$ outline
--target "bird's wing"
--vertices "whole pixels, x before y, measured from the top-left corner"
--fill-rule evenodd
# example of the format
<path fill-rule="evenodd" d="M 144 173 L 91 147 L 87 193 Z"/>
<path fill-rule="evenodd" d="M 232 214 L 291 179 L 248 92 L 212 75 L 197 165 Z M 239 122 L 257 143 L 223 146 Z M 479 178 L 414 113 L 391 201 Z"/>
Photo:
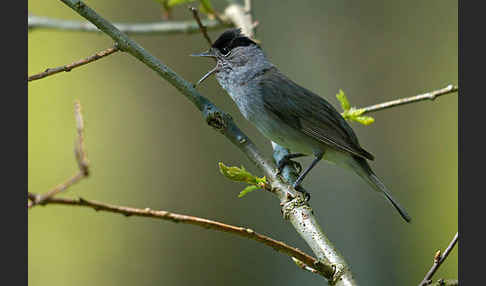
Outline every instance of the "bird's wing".
<path fill-rule="evenodd" d="M 290 126 L 319 141 L 337 149 L 366 159 L 373 160 L 374 156 L 360 147 L 357 137 L 349 125 L 339 112 L 329 104 L 326 100 L 293 82 L 275 68 L 272 68 L 263 74 L 259 82 L 263 96 L 264 108 L 267 112 L 271 112 Z"/>

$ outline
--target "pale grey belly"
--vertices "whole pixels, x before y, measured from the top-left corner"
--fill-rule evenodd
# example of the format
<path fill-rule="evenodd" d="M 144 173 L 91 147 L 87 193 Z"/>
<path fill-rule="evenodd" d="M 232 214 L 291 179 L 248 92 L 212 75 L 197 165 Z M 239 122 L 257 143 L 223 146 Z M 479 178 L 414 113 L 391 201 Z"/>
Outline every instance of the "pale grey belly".
<path fill-rule="evenodd" d="M 263 135 L 272 141 L 291 150 L 292 153 L 302 153 L 310 155 L 322 152 L 325 147 L 318 143 L 313 139 L 308 137 L 300 131 L 296 130 L 270 115 L 263 113 L 257 113 L 247 119 L 252 122 Z"/>
<path fill-rule="evenodd" d="M 329 162 L 345 168 L 349 168 L 353 161 L 352 157 L 348 154 L 326 145 L 291 127 L 286 125 L 277 118 L 277 119 L 267 113 L 261 112 L 251 112 L 243 115 L 257 127 L 257 128 L 265 137 L 281 146 L 288 148 L 293 153 L 303 153 L 309 155 L 316 155 L 323 152 L 323 159 Z"/>

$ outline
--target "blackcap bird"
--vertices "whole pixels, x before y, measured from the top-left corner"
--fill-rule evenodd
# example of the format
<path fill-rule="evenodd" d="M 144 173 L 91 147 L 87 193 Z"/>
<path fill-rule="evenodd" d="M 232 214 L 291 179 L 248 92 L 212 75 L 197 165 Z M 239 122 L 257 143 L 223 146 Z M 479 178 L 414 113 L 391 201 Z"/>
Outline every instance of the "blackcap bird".
<path fill-rule="evenodd" d="M 268 139 L 294 152 L 285 157 L 278 166 L 279 171 L 293 158 L 312 155 L 316 158 L 311 163 L 299 176 L 293 185 L 297 190 L 305 192 L 300 186 L 304 178 L 315 165 L 322 159 L 353 171 L 366 181 L 373 189 L 383 194 L 407 222 L 411 221 L 410 216 L 390 194 L 386 187 L 374 173 L 366 160 L 373 160 L 374 156 L 361 147 L 355 134 L 352 129 L 340 113 L 323 98 L 300 86 L 280 72 L 266 57 L 260 46 L 249 38 L 242 34 L 240 29 L 231 29 L 224 32 L 212 45 L 209 51 L 192 56 L 210 57 L 216 59 L 216 66 L 199 80 L 198 85 L 212 74 L 216 74 L 217 81 L 235 102 L 243 116 L 252 123 Z"/>

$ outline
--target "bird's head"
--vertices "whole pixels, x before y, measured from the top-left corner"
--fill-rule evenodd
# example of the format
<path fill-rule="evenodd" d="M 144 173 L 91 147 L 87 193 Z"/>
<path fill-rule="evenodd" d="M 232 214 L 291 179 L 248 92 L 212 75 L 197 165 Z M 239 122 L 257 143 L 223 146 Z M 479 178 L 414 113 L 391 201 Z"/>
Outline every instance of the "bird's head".
<path fill-rule="evenodd" d="M 257 60 L 263 56 L 263 52 L 258 44 L 240 32 L 242 29 L 236 28 L 234 29 L 229 29 L 221 34 L 208 51 L 198 54 L 194 54 L 190 56 L 207 57 L 214 58 L 216 61 L 216 67 L 207 73 L 198 81 L 197 85 L 214 73 L 225 73 L 229 74 L 234 71 L 238 72 L 243 70 L 252 68 L 252 64 Z"/>

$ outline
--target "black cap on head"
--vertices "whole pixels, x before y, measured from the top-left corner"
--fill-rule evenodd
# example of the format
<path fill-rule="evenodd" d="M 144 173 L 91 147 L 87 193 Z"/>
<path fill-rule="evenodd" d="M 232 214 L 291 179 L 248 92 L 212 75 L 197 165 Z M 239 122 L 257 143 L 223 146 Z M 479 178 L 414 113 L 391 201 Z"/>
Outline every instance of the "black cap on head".
<path fill-rule="evenodd" d="M 236 28 L 225 31 L 213 44 L 212 47 L 219 50 L 222 54 L 226 54 L 234 48 L 242 46 L 257 45 L 254 41 L 242 34 L 240 28 Z"/>

